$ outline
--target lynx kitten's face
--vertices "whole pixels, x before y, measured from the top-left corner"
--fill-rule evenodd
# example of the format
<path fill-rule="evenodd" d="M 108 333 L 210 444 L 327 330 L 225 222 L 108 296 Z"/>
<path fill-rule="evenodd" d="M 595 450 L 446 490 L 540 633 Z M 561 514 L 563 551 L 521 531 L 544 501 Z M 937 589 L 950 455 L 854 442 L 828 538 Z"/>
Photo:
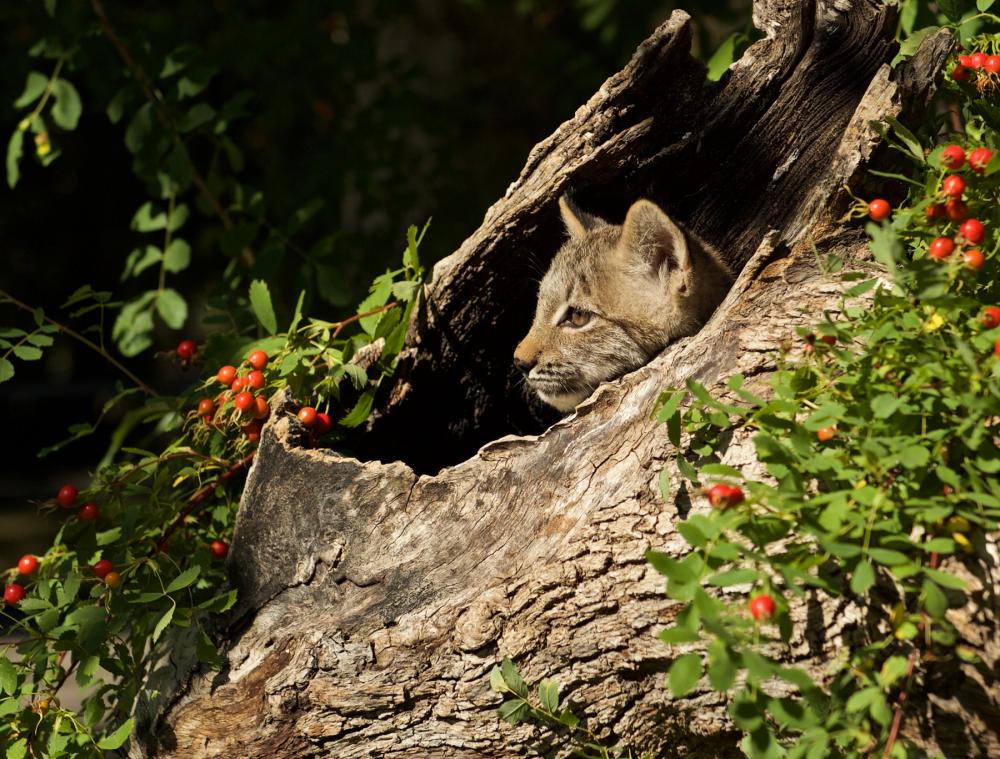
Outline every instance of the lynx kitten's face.
<path fill-rule="evenodd" d="M 570 237 L 554 258 L 540 285 L 535 318 L 528 334 L 515 349 L 514 362 L 525 374 L 530 387 L 543 401 L 563 412 L 569 412 L 600 384 L 644 365 L 675 338 L 696 332 L 726 294 L 733 277 L 715 253 L 689 238 L 651 201 L 639 200 L 630 208 L 623 226 L 612 225 L 578 210 L 564 197 L 559 203 Z"/>

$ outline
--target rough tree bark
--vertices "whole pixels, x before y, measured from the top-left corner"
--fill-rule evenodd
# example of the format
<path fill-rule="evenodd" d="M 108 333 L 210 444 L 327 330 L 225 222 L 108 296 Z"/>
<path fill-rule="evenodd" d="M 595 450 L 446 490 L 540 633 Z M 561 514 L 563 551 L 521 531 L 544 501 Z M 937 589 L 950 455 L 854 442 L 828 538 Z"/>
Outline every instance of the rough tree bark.
<path fill-rule="evenodd" d="M 366 757 L 502 757 L 548 751 L 534 727 L 511 728 L 498 721 L 487 673 L 503 656 L 512 656 L 530 683 L 548 675 L 607 738 L 659 755 L 739 756 L 723 699 L 707 688 L 673 701 L 662 678 L 678 651 L 655 639 L 677 610 L 643 556 L 649 547 L 677 556 L 686 551 L 674 523 L 703 502 L 680 491 L 674 503 L 663 503 L 656 483 L 670 446 L 649 415 L 658 393 L 693 376 L 713 387 L 737 370 L 761 383 L 773 369 L 772 356 L 795 330 L 838 302 L 839 284 L 819 271 L 816 253 L 837 253 L 865 267 L 863 237 L 834 223 L 845 207 L 844 184 L 854 182 L 880 146 L 867 121 L 924 108 L 951 40 L 943 33 L 928 39 L 915 59 L 892 71 L 894 10 L 871 0 L 762 0 L 755 5 L 755 23 L 765 33 L 718 86 L 705 87 L 703 66 L 689 56 L 691 38 L 687 15 L 677 11 L 576 114 L 533 150 L 522 173 L 458 252 L 436 265 L 405 369 L 370 436 L 368 450 L 389 463 L 359 460 L 301 446 L 301 430 L 287 413 L 268 425 L 243 495 L 229 566 L 241 600 L 220 635 L 225 663 L 221 672 L 192 669 L 189 649 L 181 645 L 160 673 L 164 695 L 143 704 L 133 756 Z M 602 387 L 571 416 L 555 424 L 515 386 L 508 356 L 530 321 L 533 304 L 532 267 L 545 266 L 561 238 L 554 200 L 571 187 L 584 207 L 618 220 L 637 195 L 651 195 L 723 251 L 743 274 L 703 332 L 673 345 L 644 369 Z M 953 672 L 934 700 L 913 703 L 904 733 L 947 756 L 1000 755 L 996 574 L 979 578 L 979 605 L 955 612 L 955 621 L 986 664 Z M 822 677 L 823 668 L 864 623 L 860 611 L 814 602 L 796 612 L 799 630 L 787 657 Z M 755 463 L 746 439 L 735 438 L 725 461 L 752 471 Z"/>

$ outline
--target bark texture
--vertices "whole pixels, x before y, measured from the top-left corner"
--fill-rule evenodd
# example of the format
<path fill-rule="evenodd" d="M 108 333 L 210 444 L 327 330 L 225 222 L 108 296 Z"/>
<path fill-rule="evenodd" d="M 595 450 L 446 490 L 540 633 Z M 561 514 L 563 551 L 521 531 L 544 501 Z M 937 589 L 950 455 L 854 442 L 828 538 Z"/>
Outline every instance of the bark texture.
<path fill-rule="evenodd" d="M 946 34 L 931 37 L 910 64 L 891 72 L 893 10 L 878 2 L 769 0 L 756 3 L 755 21 L 765 33 L 719 86 L 705 87 L 703 66 L 690 58 L 689 19 L 677 11 L 573 118 L 533 150 L 522 173 L 460 250 L 436 266 L 406 371 L 371 435 L 371 450 L 398 461 L 365 462 L 302 446 L 302 431 L 287 413 L 267 426 L 243 496 L 229 563 L 241 597 L 223 637 L 225 667 L 219 672 L 191 671 L 183 645 L 161 673 L 168 697 L 144 704 L 133 756 L 364 757 L 504 757 L 557 752 L 534 727 L 511 728 L 497 719 L 487 673 L 504 655 L 513 658 L 529 682 L 554 676 L 579 713 L 608 738 L 662 756 L 739 757 L 723 699 L 706 688 L 676 702 L 664 687 L 664 674 L 679 652 L 654 637 L 678 610 L 642 556 L 650 548 L 679 556 L 686 552 L 675 522 L 705 504 L 679 490 L 673 503 L 663 503 L 656 481 L 670 452 L 664 431 L 649 420 L 658 393 L 693 376 L 712 388 L 737 370 L 760 384 L 773 369 L 772 356 L 804 324 L 838 303 L 839 284 L 818 270 L 816 252 L 839 254 L 865 267 L 863 236 L 834 224 L 845 203 L 842 191 L 880 147 L 867 121 L 920 109 L 933 89 L 933 75 L 952 42 Z M 742 273 L 727 299 L 703 331 L 674 345 L 643 369 L 602 387 L 571 416 L 554 424 L 516 390 L 509 369 L 511 350 L 531 322 L 533 265 L 544 268 L 561 241 L 555 199 L 571 187 L 582 207 L 618 220 L 637 195 L 651 195 L 725 253 Z M 986 663 L 951 673 L 939 699 L 911 705 L 904 732 L 949 757 L 1000 755 L 996 574 L 979 577 L 980 604 L 954 613 L 957 625 Z M 799 632 L 787 656 L 820 677 L 827 664 L 865 622 L 861 611 L 814 602 L 797 611 Z M 752 448 L 737 436 L 726 451 L 726 462 L 754 471 Z"/>

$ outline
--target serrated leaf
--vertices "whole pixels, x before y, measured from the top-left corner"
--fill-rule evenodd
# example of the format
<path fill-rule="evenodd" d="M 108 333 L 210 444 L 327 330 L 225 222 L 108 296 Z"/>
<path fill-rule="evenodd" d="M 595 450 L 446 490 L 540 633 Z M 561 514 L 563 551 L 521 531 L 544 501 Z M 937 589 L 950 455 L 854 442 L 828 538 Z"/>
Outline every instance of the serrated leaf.
<path fill-rule="evenodd" d="M 19 180 L 20 175 L 19 166 L 19 162 L 23 154 L 23 148 L 24 132 L 17 130 L 12 134 L 8 144 L 6 158 L 6 162 L 7 182 L 9 187 L 13 189 Z"/>
<path fill-rule="evenodd" d="M 524 700 L 519 698 L 509 700 L 503 703 L 498 710 L 501 718 L 511 724 L 515 725 L 520 723 L 527 716 L 530 711 L 530 705 Z"/>
<path fill-rule="evenodd" d="M 875 574 L 873 566 L 866 560 L 862 559 L 858 564 L 851 578 L 850 586 L 852 591 L 857 595 L 864 595 L 869 588 L 875 583 Z"/>
<path fill-rule="evenodd" d="M 671 665 L 668 676 L 668 685 L 675 698 L 681 698 L 692 690 L 702 675 L 702 664 L 700 655 L 696 653 L 688 653 L 675 660 Z"/>
<path fill-rule="evenodd" d="M 78 124 L 82 111 L 82 103 L 78 92 L 73 84 L 66 80 L 60 78 L 55 81 L 52 88 L 52 95 L 54 100 L 51 112 L 53 119 L 57 125 L 68 131 L 74 130 Z"/>
<path fill-rule="evenodd" d="M 187 303 L 181 294 L 172 288 L 166 288 L 160 292 L 156 300 L 156 310 L 166 324 L 173 329 L 181 329 L 186 321 L 188 314 Z"/>
<path fill-rule="evenodd" d="M 8 747 L 6 751 L 6 759 L 24 759 L 27 754 L 27 742 L 25 738 L 20 738 Z"/>
<path fill-rule="evenodd" d="M 201 567 L 196 565 L 189 568 L 176 577 L 166 588 L 164 593 L 169 594 L 187 587 L 194 583 L 200 575 Z"/>
<path fill-rule="evenodd" d="M 272 335 L 277 332 L 277 321 L 271 298 L 267 284 L 261 280 L 254 280 L 251 284 L 249 290 L 249 298 L 254 314 L 262 326 Z"/>
<path fill-rule="evenodd" d="M 370 415 L 374 400 L 375 391 L 370 389 L 365 391 L 359 399 L 350 413 L 340 420 L 339 425 L 350 428 L 356 427 L 364 423 Z"/>
<path fill-rule="evenodd" d="M 114 750 L 120 748 L 126 741 L 132 733 L 133 719 L 129 717 L 117 730 L 101 739 L 97 744 L 99 749 L 106 750 Z"/>
<path fill-rule="evenodd" d="M 509 690 L 522 698 L 527 698 L 529 691 L 527 686 L 517 669 L 517 668 L 509 658 L 505 657 L 502 661 L 500 666 L 503 679 Z"/>
<path fill-rule="evenodd" d="M 0 661 L 0 690 L 5 693 L 12 696 L 16 694 L 17 690 L 17 674 L 13 665 L 5 655 Z"/>
<path fill-rule="evenodd" d="M 176 604 L 171 604 L 169 608 L 164 613 L 157 622 L 153 630 L 150 642 L 155 643 L 171 622 L 176 608 Z"/>
<path fill-rule="evenodd" d="M 191 247 L 184 239 L 173 239 L 163 255 L 163 264 L 165 269 L 172 273 L 177 273 L 183 271 L 189 266 L 191 259 Z"/>
<path fill-rule="evenodd" d="M 33 361 L 42 358 L 43 352 L 39 349 L 33 346 L 21 344 L 13 347 L 12 350 L 15 356 L 26 361 Z"/>
<path fill-rule="evenodd" d="M 13 364 L 6 358 L 0 358 L 0 383 L 11 379 L 15 374 L 15 369 Z"/>
<path fill-rule="evenodd" d="M 557 682 L 551 679 L 543 679 L 539 684 L 538 689 L 539 699 L 543 707 L 548 711 L 553 714 L 557 712 L 559 704 L 559 698 L 558 693 L 559 687 Z"/>

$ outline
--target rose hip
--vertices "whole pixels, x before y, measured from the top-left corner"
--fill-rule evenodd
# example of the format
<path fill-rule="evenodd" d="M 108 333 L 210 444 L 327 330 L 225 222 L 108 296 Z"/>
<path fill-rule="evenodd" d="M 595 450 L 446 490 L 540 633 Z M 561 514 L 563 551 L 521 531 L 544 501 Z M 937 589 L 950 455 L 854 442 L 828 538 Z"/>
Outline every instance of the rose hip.
<path fill-rule="evenodd" d="M 230 385 L 236 377 L 237 372 L 236 368 L 230 365 L 226 365 L 219 369 L 216 376 L 219 382 L 225 385 Z"/>
<path fill-rule="evenodd" d="M 21 574 L 26 576 L 31 574 L 38 568 L 38 559 L 33 555 L 28 554 L 21 557 L 18 563 L 18 570 Z"/>

